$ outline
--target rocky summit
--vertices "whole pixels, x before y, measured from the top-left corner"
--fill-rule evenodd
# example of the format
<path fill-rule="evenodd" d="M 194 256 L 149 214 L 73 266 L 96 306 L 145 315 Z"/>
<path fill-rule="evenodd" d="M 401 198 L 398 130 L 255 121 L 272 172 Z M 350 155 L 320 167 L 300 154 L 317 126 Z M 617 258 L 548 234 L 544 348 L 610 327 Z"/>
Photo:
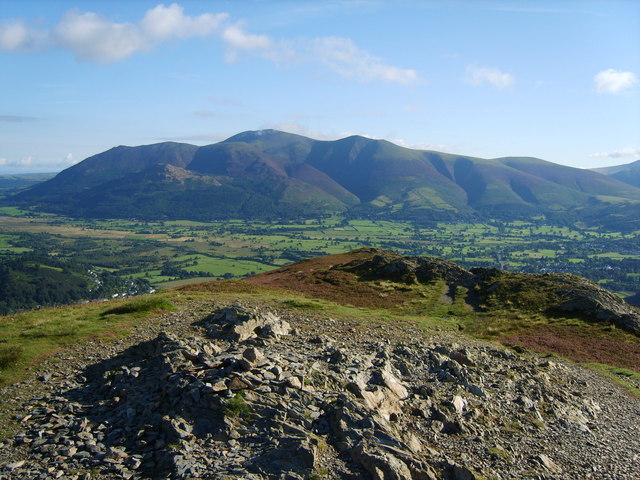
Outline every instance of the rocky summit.
<path fill-rule="evenodd" d="M 559 359 L 520 353 L 440 331 L 426 333 L 411 325 L 384 321 L 369 323 L 271 310 L 245 299 L 241 304 L 204 304 L 142 324 L 125 341 L 84 343 L 49 359 L 31 380 L 3 389 L 2 398 L 9 399 L 21 430 L 0 445 L 0 479 L 118 479 L 122 478 L 217 479 L 374 479 L 379 480 L 568 479 L 635 479 L 640 469 L 640 400 L 591 371 Z"/>

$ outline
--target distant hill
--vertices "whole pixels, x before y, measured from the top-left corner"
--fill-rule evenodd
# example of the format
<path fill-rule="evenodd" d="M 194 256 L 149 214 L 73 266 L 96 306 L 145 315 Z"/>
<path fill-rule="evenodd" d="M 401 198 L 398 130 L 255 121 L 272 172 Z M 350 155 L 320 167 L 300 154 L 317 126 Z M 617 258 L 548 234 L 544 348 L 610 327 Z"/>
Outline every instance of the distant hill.
<path fill-rule="evenodd" d="M 636 187 L 640 187 L 640 160 L 627 164 L 615 166 L 591 169 L 602 174 L 607 175 L 628 184 Z"/>
<path fill-rule="evenodd" d="M 9 193 L 29 187 L 50 179 L 56 175 L 55 173 L 30 173 L 26 174 L 0 175 L 0 195 Z"/>
<path fill-rule="evenodd" d="M 176 142 L 134 147 L 117 147 L 84 160 L 50 179 L 4 201 L 8 203 L 74 216 L 155 219 L 180 218 L 202 220 L 229 218 L 293 218 L 342 212 L 352 216 L 372 216 L 419 221 L 479 217 L 525 218 L 541 214 L 570 221 L 583 220 L 599 225 L 599 211 L 631 229 L 640 224 L 640 188 L 596 172 L 558 165 L 538 159 L 515 157 L 487 159 L 405 148 L 387 141 L 354 136 L 334 141 L 321 141 L 274 130 L 243 132 L 219 143 L 201 147 Z"/>

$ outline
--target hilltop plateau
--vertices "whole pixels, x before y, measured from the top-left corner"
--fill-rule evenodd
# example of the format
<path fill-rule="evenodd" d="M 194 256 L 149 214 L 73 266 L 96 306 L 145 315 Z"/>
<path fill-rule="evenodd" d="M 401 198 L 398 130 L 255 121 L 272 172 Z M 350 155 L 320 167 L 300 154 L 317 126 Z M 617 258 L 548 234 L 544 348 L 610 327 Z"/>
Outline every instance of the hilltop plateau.
<path fill-rule="evenodd" d="M 408 257 L 384 250 L 362 249 L 348 253 L 308 260 L 240 281 L 220 281 L 191 285 L 139 299 L 85 305 L 2 318 L 0 328 L 8 344 L 0 348 L 3 378 L 16 370 L 8 359 L 9 348 L 22 344 L 24 359 L 15 363 L 33 367 L 3 388 L 0 421 L 0 479 L 61 478 L 380 479 L 633 479 L 640 466 L 640 431 L 636 420 L 640 412 L 640 339 L 636 334 L 640 312 L 591 283 L 574 276 L 510 274 L 493 269 L 467 269 L 433 257 Z M 56 318 L 66 318 L 66 329 L 44 330 Z M 591 369 L 557 355 L 591 363 Z M 39 346 L 48 341 L 49 354 Z"/>
<path fill-rule="evenodd" d="M 571 222 L 582 221 L 592 225 L 629 229 L 637 228 L 639 220 L 640 188 L 597 172 L 558 165 L 535 158 L 513 157 L 486 159 L 402 147 L 387 141 L 355 136 L 333 141 L 321 141 L 274 130 L 261 130 L 241 133 L 219 143 L 202 147 L 172 142 L 133 147 L 120 146 L 91 157 L 63 171 L 53 178 L 5 199 L 3 203 L 77 217 L 100 218 L 187 219 L 207 221 L 228 218 L 262 219 L 311 217 L 341 213 L 354 217 L 371 217 L 420 221 L 480 218 L 528 218 L 543 214 L 553 221 Z"/>

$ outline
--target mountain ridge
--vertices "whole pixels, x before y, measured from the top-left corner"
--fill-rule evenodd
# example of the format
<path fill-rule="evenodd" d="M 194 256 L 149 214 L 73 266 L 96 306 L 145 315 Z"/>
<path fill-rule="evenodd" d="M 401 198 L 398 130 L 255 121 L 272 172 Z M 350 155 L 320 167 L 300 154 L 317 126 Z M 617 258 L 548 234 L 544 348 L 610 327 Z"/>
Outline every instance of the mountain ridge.
<path fill-rule="evenodd" d="M 596 172 L 558 165 L 535 158 L 515 157 L 488 159 L 401 147 L 385 140 L 354 136 L 332 141 L 323 141 L 274 130 L 245 131 L 218 143 L 201 147 L 171 142 L 135 147 L 117 147 L 91 157 L 62 172 L 55 177 L 9 198 L 5 202 L 76 216 L 99 216 L 153 218 L 175 218 L 170 202 L 192 205 L 185 210 L 188 219 L 205 220 L 224 218 L 223 211 L 252 218 L 284 218 L 341 213 L 353 215 L 376 215 L 392 218 L 423 220 L 499 215 L 515 218 L 564 212 L 579 218 L 587 217 L 600 209 L 624 210 L 625 206 L 640 203 L 640 188 Z M 128 190 L 129 205 L 121 203 L 115 208 L 105 201 L 131 182 L 131 177 L 158 164 L 181 168 L 203 181 L 186 188 L 184 181 L 154 183 L 150 177 L 139 177 L 138 188 Z M 259 203 L 262 208 L 244 208 L 235 203 L 239 194 L 249 204 Z M 637 225 L 640 219 L 628 209 L 622 216 Z M 210 191 L 203 195 L 204 183 Z M 237 192 L 225 200 L 229 191 Z M 155 201 L 145 200 L 150 194 Z"/>

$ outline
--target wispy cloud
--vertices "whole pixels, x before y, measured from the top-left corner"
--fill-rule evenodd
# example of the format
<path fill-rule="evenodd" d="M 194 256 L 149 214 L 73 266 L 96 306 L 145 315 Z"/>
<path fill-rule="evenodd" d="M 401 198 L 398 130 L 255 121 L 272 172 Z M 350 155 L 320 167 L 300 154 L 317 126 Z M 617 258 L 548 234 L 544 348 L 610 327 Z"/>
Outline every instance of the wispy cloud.
<path fill-rule="evenodd" d="M 472 66 L 467 67 L 465 82 L 475 86 L 483 86 L 487 85 L 499 89 L 505 89 L 515 84 L 516 79 L 512 74 L 506 73 L 496 68 Z"/>
<path fill-rule="evenodd" d="M 239 51 L 260 52 L 268 56 L 272 56 L 276 49 L 274 42 L 269 36 L 249 33 L 241 22 L 228 26 L 222 30 L 222 38 L 227 46 L 227 60 L 231 62 L 236 62 Z"/>
<path fill-rule="evenodd" d="M 596 91 L 598 93 L 611 94 L 615 94 L 627 89 L 634 87 L 638 82 L 638 78 L 635 73 L 627 71 L 620 71 L 611 69 L 601 71 L 595 75 L 594 80 Z"/>
<path fill-rule="evenodd" d="M 415 83 L 418 79 L 418 73 L 411 69 L 404 69 L 387 64 L 381 59 L 361 49 L 351 40 L 347 38 L 331 36 L 314 39 L 309 45 L 315 58 L 329 68 L 342 75 L 364 81 L 381 80 L 385 82 L 397 83 L 406 85 Z"/>
<path fill-rule="evenodd" d="M 629 148 L 625 148 L 611 152 L 595 153 L 590 155 L 590 157 L 597 158 L 618 158 L 631 157 L 640 158 L 640 148 L 627 147 Z"/>
<path fill-rule="evenodd" d="M 37 120 L 37 118 L 28 116 L 12 115 L 0 115 L 0 122 L 4 122 L 21 123 L 35 121 Z"/>
<path fill-rule="evenodd" d="M 252 54 L 278 63 L 295 61 L 301 63 L 316 62 L 345 77 L 365 82 L 378 81 L 408 85 L 418 81 L 418 74 L 413 70 L 395 66 L 357 46 L 351 39 L 331 36 L 308 39 L 274 39 L 269 36 L 250 32 L 243 21 L 233 21 L 227 13 L 206 13 L 196 16 L 190 16 L 184 13 L 183 7 L 175 3 L 169 6 L 159 5 L 147 11 L 142 19 L 136 23 L 112 21 L 94 12 L 68 11 L 54 27 L 48 30 L 28 27 L 22 20 L 0 23 L 0 51 L 22 53 L 57 48 L 72 52 L 78 60 L 104 65 L 125 59 L 140 53 L 150 52 L 166 42 L 181 39 L 215 37 L 222 41 L 226 48 L 226 60 L 231 63 L 238 61 L 240 53 Z"/>

